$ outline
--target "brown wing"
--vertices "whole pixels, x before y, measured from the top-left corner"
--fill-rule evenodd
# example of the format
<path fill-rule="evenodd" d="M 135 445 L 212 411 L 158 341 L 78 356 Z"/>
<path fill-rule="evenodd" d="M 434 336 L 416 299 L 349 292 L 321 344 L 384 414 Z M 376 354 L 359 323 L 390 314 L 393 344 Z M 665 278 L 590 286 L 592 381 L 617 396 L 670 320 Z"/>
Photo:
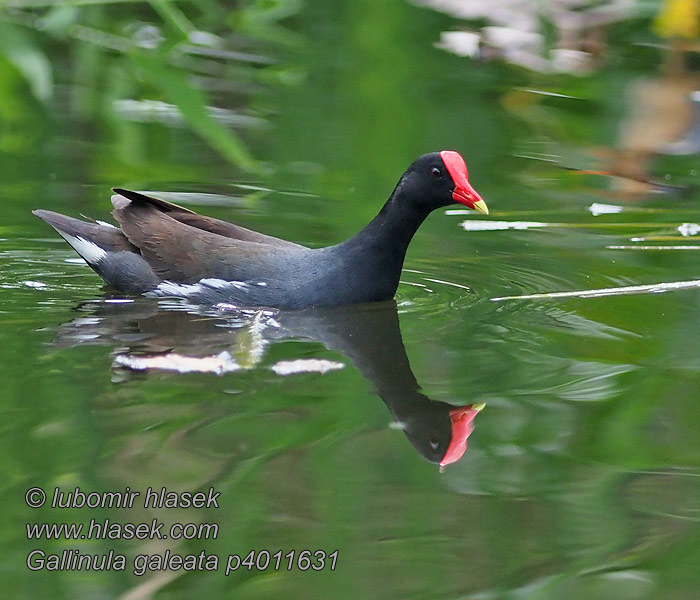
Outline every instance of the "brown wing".
<path fill-rule="evenodd" d="M 116 209 L 119 204 L 123 204 L 119 197 L 126 198 L 138 204 L 150 205 L 174 219 L 192 227 L 228 238 L 288 248 L 302 248 L 303 246 L 271 236 L 265 235 L 228 222 L 201 215 L 176 204 L 136 192 L 120 188 L 113 188 L 119 196 L 112 196 L 112 202 Z"/>
<path fill-rule="evenodd" d="M 113 191 L 122 196 L 132 201 L 139 203 L 145 203 L 156 207 L 163 212 L 174 213 L 186 213 L 195 214 L 193 211 L 173 203 L 137 192 L 120 188 L 113 188 Z M 114 196 L 112 199 L 113 204 L 116 202 Z"/>
<path fill-rule="evenodd" d="M 129 201 L 121 196 L 113 196 L 114 214 L 124 234 L 132 244 L 138 248 L 142 255 L 158 275 L 165 279 L 180 283 L 193 283 L 205 278 L 221 278 L 229 281 L 274 278 L 289 275 L 302 256 L 312 250 L 292 243 L 270 244 L 225 236 L 210 230 L 211 222 L 205 227 L 198 227 L 174 217 L 182 215 L 177 210 L 164 210 L 161 202 L 152 202 L 150 198 L 137 198 L 130 193 Z"/>

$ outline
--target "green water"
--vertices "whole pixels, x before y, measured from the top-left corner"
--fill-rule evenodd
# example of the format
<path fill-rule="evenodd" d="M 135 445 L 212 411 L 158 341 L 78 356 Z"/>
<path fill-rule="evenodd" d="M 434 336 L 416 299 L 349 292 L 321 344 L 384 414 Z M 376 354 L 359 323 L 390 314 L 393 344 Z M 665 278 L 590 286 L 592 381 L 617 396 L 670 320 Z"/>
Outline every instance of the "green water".
<path fill-rule="evenodd" d="M 697 599 L 700 586 L 700 409 L 700 289 L 644 288 L 614 295 L 609 289 L 697 280 L 698 245 L 679 225 L 700 222 L 697 156 L 638 151 L 672 110 L 659 102 L 645 108 L 643 89 L 693 89 L 693 75 L 664 75 L 665 52 L 640 42 L 653 40 L 647 17 L 616 26 L 604 61 L 590 75 L 542 75 L 504 64 L 460 58 L 433 46 L 443 32 L 459 25 L 452 17 L 403 2 L 250 4 L 137 2 L 55 9 L 0 10 L 0 179 L 3 198 L 0 237 L 1 563 L 4 598 L 350 598 Z M 336 242 L 354 233 L 375 214 L 408 164 L 423 151 L 457 148 L 467 159 L 471 182 L 491 207 L 491 216 L 436 211 L 422 227 L 410 247 L 395 304 L 290 314 L 223 311 L 147 299 L 119 303 L 57 235 L 29 212 L 35 207 L 108 220 L 110 186 L 195 193 L 180 198 L 195 210 L 315 247 Z M 28 540 L 26 523 L 90 521 L 216 523 L 219 535 L 209 540 Z M 108 492 L 157 490 L 219 492 L 218 507 L 166 508 L 28 508 L 24 493 L 33 488 Z M 443 469 L 423 458 L 412 435 L 448 405 L 483 404 L 463 459 Z M 224 570 L 229 554 L 338 550 L 335 569 L 278 568 Z M 37 548 L 46 553 L 123 554 L 125 571 L 29 570 L 26 556 Z M 218 570 L 132 572 L 134 556 L 201 553 L 219 556 Z M 123 361 L 172 354 L 195 359 L 193 368 L 206 371 L 224 350 L 235 370 L 225 373 L 128 370 Z M 610 169 L 612 149 L 626 150 L 657 187 L 642 187 L 627 179 L 581 174 L 570 169 Z M 181 51 L 188 25 L 218 34 L 235 57 Z M 123 40 L 152 35 L 147 24 L 157 25 L 164 39 L 156 51 L 118 48 Z M 277 373 L 287 361 L 329 360 L 327 372 Z M 607 289 L 599 296 L 511 298 L 528 294 Z M 228 127 L 208 115 L 202 102 L 227 110 Z M 620 212 L 594 215 L 593 203 L 616 206 Z M 123 100 L 158 101 L 171 105 L 127 104 Z"/>

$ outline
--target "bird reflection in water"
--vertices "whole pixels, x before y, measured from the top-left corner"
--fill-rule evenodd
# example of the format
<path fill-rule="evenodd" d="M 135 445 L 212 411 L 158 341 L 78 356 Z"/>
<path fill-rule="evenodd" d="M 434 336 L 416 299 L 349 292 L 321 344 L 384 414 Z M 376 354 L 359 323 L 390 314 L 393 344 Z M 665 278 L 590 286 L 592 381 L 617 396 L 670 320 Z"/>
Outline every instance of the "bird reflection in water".
<path fill-rule="evenodd" d="M 432 400 L 422 393 L 410 366 L 402 340 L 395 301 L 325 309 L 312 309 L 296 312 L 248 312 L 228 310 L 204 313 L 192 306 L 178 305 L 165 307 L 150 300 L 139 300 L 122 302 L 106 300 L 81 304 L 80 311 L 89 313 L 60 326 L 55 344 L 62 346 L 73 346 L 85 344 L 106 344 L 118 346 L 115 364 L 139 369 L 162 368 L 164 358 L 175 357 L 204 365 L 216 363 L 214 367 L 200 369 L 221 373 L 221 356 L 227 356 L 231 370 L 254 366 L 260 362 L 266 345 L 273 341 L 292 338 L 316 341 L 346 356 L 372 385 L 391 413 L 397 425 L 422 457 L 443 467 L 459 460 L 467 449 L 467 441 L 474 428 L 474 419 L 485 404 L 454 405 Z M 237 361 L 225 350 L 246 345 L 245 353 L 237 352 Z M 232 345 L 232 331 L 236 337 Z"/>

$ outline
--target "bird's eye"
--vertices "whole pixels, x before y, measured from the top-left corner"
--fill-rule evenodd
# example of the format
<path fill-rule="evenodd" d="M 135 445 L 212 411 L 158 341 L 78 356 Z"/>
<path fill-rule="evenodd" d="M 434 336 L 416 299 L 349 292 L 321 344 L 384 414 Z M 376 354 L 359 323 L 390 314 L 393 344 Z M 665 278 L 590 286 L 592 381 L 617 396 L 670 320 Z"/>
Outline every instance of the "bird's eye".
<path fill-rule="evenodd" d="M 442 173 L 440 169 L 436 167 L 433 167 L 431 170 L 431 174 L 434 178 L 438 179 L 442 177 Z"/>
<path fill-rule="evenodd" d="M 439 447 L 439 440 L 435 439 L 431 439 L 429 442 L 430 446 L 433 451 L 436 451 Z"/>

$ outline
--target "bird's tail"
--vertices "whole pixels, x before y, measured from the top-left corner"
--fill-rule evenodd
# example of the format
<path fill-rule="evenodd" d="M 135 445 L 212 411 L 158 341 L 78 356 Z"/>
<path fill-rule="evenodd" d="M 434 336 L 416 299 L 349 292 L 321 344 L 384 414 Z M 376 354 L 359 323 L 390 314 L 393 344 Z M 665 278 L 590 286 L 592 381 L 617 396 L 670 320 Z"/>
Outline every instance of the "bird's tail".
<path fill-rule="evenodd" d="M 119 290 L 131 293 L 141 293 L 154 289 L 161 281 L 141 255 L 137 247 L 132 245 L 120 229 L 108 223 L 100 221 L 89 222 L 46 210 L 39 209 L 31 212 L 56 230 L 66 241 L 86 262 L 97 273 L 110 285 Z"/>

